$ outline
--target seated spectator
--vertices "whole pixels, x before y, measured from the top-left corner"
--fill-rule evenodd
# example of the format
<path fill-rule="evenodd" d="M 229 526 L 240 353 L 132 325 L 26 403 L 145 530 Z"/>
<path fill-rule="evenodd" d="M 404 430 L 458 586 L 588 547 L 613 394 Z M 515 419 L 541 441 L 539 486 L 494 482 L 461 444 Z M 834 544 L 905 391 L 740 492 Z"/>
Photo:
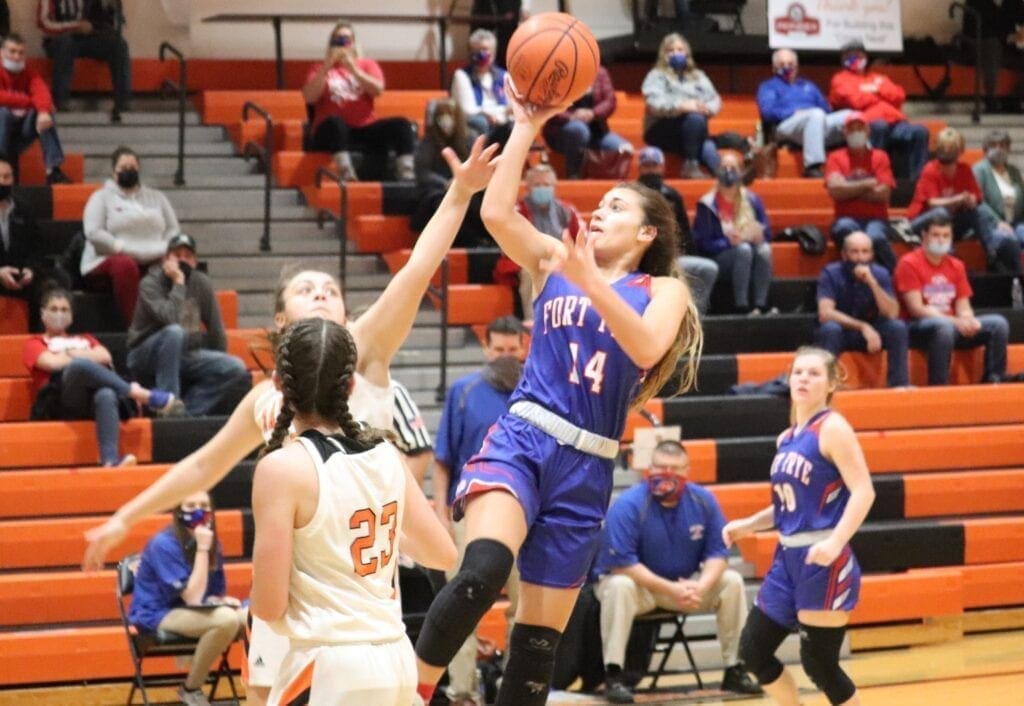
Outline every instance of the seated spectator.
<path fill-rule="evenodd" d="M 865 351 L 874 354 L 884 349 L 887 354 L 887 383 L 889 387 L 908 386 L 908 337 L 906 325 L 899 317 L 899 304 L 895 296 L 890 271 L 873 262 L 872 240 L 865 232 L 853 231 L 847 235 L 842 244 L 842 261 L 831 263 L 821 270 L 817 287 L 817 301 L 819 325 L 815 337 L 816 344 L 832 353 L 837 358 L 845 350 Z"/>
<path fill-rule="evenodd" d="M 567 229 L 573 237 L 581 230 L 582 225 L 580 217 L 575 207 L 555 197 L 557 178 L 553 168 L 544 162 L 527 170 L 525 177 L 526 195 L 517 203 L 517 210 L 538 230 L 560 240 Z M 494 281 L 498 284 L 506 284 L 517 290 L 524 323 L 529 326 L 532 322 L 534 294 L 532 280 L 527 273 L 503 253 L 494 268 Z"/>
<path fill-rule="evenodd" d="M 728 151 L 723 153 L 715 187 L 698 201 L 693 229 L 694 241 L 698 253 L 704 257 L 713 258 L 719 266 L 721 275 L 731 282 L 733 290 L 733 304 L 739 311 L 756 315 L 764 313 L 777 313 L 777 308 L 768 309 L 768 297 L 772 276 L 771 230 L 763 203 L 758 196 L 741 185 L 742 173 L 742 160 L 736 152 Z"/>
<path fill-rule="evenodd" d="M 140 181 L 140 162 L 134 151 L 121 145 L 111 155 L 112 178 L 107 180 L 102 188 L 94 192 L 87 201 L 83 218 L 83 227 L 86 243 L 82 253 L 81 270 L 87 289 L 112 292 L 124 325 L 129 326 L 133 319 L 138 295 L 141 270 L 158 260 L 165 253 L 168 241 L 180 232 L 177 216 L 166 196 L 158 190 L 142 185 Z"/>
<path fill-rule="evenodd" d="M 545 142 L 554 150 L 565 155 L 566 176 L 571 179 L 581 178 L 586 149 L 632 155 L 633 147 L 627 140 L 610 130 L 608 120 L 616 107 L 616 96 L 610 75 L 604 66 L 600 66 L 591 89 L 562 112 L 549 119 L 542 129 Z"/>
<path fill-rule="evenodd" d="M 512 124 L 511 111 L 505 95 L 505 71 L 496 65 L 496 37 L 490 30 L 476 29 L 469 38 L 470 61 L 466 66 L 456 69 L 452 77 L 451 95 L 465 116 L 468 126 L 478 134 L 486 136 L 488 144 L 495 143 L 504 145 L 510 135 Z"/>
<path fill-rule="evenodd" d="M 822 177 L 827 148 L 839 146 L 842 142 L 842 129 L 848 110 L 830 111 L 824 96 L 813 82 L 798 76 L 798 59 L 794 50 L 780 49 L 773 53 L 772 62 L 774 75 L 760 84 L 757 93 L 757 102 L 764 132 L 777 142 L 790 142 L 801 146 L 803 153 L 803 177 Z"/>
<path fill-rule="evenodd" d="M 952 221 L 945 214 L 937 213 L 930 217 L 923 230 L 921 247 L 901 257 L 894 274 L 896 289 L 902 300 L 904 314 L 908 321 L 910 347 L 926 350 L 928 355 L 928 385 L 943 385 L 948 383 L 953 348 L 985 347 L 982 382 L 1000 382 L 1006 375 L 1009 328 L 1007 319 L 997 314 L 975 316 L 969 299 L 973 293 L 962 261 L 950 254 L 953 237 Z"/>
<path fill-rule="evenodd" d="M 20 35 L 14 33 L 6 35 L 0 44 L 0 129 L 0 157 L 16 167 L 19 155 L 38 139 L 43 152 L 48 184 L 70 183 L 71 179 L 61 171 L 60 167 L 64 161 L 64 155 L 53 117 L 54 106 L 50 91 L 42 77 L 25 63 L 25 41 Z"/>
<path fill-rule="evenodd" d="M 868 59 L 862 41 L 851 41 L 840 49 L 842 69 L 832 76 L 829 100 L 834 109 L 853 109 L 863 113 L 870 126 L 872 146 L 894 155 L 893 164 L 896 177 L 917 180 L 928 158 L 929 131 L 925 125 L 908 122 L 902 108 L 906 95 L 905 90 L 886 75 L 868 70 Z"/>
<path fill-rule="evenodd" d="M 81 2 L 58 2 L 54 0 L 39 0 L 37 14 L 38 23 L 45 35 L 43 47 L 53 66 L 53 95 L 58 110 L 65 110 L 70 97 L 75 59 L 80 58 L 95 59 L 108 64 L 114 93 L 114 104 L 111 116 L 112 122 L 120 122 L 121 113 L 130 111 L 132 88 L 131 62 L 128 45 L 120 30 L 123 23 L 119 3 L 94 0 Z"/>
<path fill-rule="evenodd" d="M 664 37 L 660 45 L 657 62 L 645 77 L 642 86 L 645 102 L 644 141 L 665 151 L 682 155 L 684 160 L 681 177 L 686 178 L 703 178 L 701 163 L 713 174 L 718 170 L 719 157 L 713 142 L 708 137 L 708 120 L 721 110 L 722 101 L 710 80 L 697 66 L 689 44 L 680 34 L 673 33 Z"/>
<path fill-rule="evenodd" d="M 164 630 L 199 640 L 187 676 L 177 694 L 185 706 L 210 706 L 201 688 L 226 649 L 244 634 L 248 613 L 238 599 L 227 595 L 223 553 L 216 531 L 216 522 L 209 493 L 200 491 L 187 497 L 174 512 L 174 522 L 149 540 L 141 556 L 135 579 L 135 586 L 128 616 L 129 622 L 144 634 Z"/>
<path fill-rule="evenodd" d="M 1009 134 L 1003 130 L 992 130 L 985 139 L 985 157 L 971 168 L 983 195 L 983 202 L 990 209 L 996 224 L 997 235 L 1012 236 L 1017 242 L 1019 248 L 1024 248 L 1024 181 L 1018 168 L 1009 163 L 1011 140 Z M 1019 257 L 1017 270 L 1009 270 L 1015 274 L 1020 274 Z M 1005 266 L 1011 264 L 1001 257 L 1001 264 Z"/>
<path fill-rule="evenodd" d="M 701 315 L 706 313 L 713 288 L 718 276 L 719 270 L 718 264 L 712 259 L 695 255 L 690 225 L 683 198 L 679 192 L 664 181 L 665 161 L 663 152 L 658 147 L 645 147 L 639 154 L 639 182 L 661 193 L 673 207 L 680 233 L 680 252 L 684 254 L 679 257 L 678 265 L 686 276 L 698 310 Z"/>
<path fill-rule="evenodd" d="M 687 478 L 690 466 L 688 454 L 678 441 L 662 441 L 655 449 L 644 480 L 625 491 L 612 503 L 606 518 L 593 574 L 597 579 L 595 594 L 600 603 L 601 636 L 606 674 L 606 699 L 612 703 L 633 703 L 632 691 L 621 680 L 627 644 L 635 617 L 658 609 L 683 613 L 714 612 L 725 669 L 721 689 L 746 694 L 762 694 L 762 690 L 747 674 L 738 658 L 740 632 L 748 611 L 743 579 L 737 571 L 727 568 L 728 551 L 721 538 L 725 520 L 715 495 Z"/>
<path fill-rule="evenodd" d="M 983 203 L 982 195 L 970 166 L 960 160 L 964 147 L 964 138 L 954 128 L 946 128 L 936 138 L 936 158 L 927 163 L 916 186 L 908 212 L 914 232 L 923 229 L 937 213 L 941 212 L 952 219 L 954 238 L 961 240 L 973 235 L 980 240 L 986 249 L 990 269 L 999 269 L 1009 272 L 1020 272 L 1020 246 L 1013 235 L 999 231 L 994 224 L 998 217 Z"/>
<path fill-rule="evenodd" d="M 147 405 L 158 414 L 168 413 L 181 406 L 172 393 L 155 389 L 149 390 L 136 383 L 129 383 L 112 370 L 112 359 L 109 351 L 90 334 L 67 334 L 72 322 L 71 296 L 66 290 L 55 288 L 44 293 L 41 304 L 44 332 L 26 339 L 23 349 L 23 360 L 31 375 L 34 396 L 33 419 L 95 419 L 100 462 L 104 466 L 125 466 L 134 464 L 137 460 L 133 454 L 121 455 L 119 449 L 120 419 L 135 416 L 137 405 Z"/>
<path fill-rule="evenodd" d="M 355 149 L 364 152 L 364 164 L 385 164 L 390 151 L 397 154 L 396 169 L 398 179 L 410 181 L 415 178 L 413 154 L 415 150 L 416 125 L 404 117 L 378 118 L 374 111 L 375 98 L 383 93 L 385 86 L 384 73 L 376 61 L 363 57 L 356 41 L 353 25 L 345 21 L 336 24 L 330 35 L 325 60 L 311 69 L 302 90 L 306 103 L 314 105 L 311 144 L 313 150 L 331 152 L 342 179 L 348 181 L 358 179 L 351 157 L 351 150 Z"/>
<path fill-rule="evenodd" d="M 134 378 L 145 383 L 155 381 L 157 387 L 171 392 L 182 399 L 189 414 L 199 416 L 211 413 L 225 395 L 251 387 L 251 376 L 240 359 L 226 353 L 227 340 L 219 306 L 209 277 L 197 269 L 196 243 L 189 235 L 179 234 L 169 241 L 161 263 L 152 265 L 140 284 L 139 304 L 127 337 L 127 364 Z"/>
<path fill-rule="evenodd" d="M 888 239 L 888 207 L 891 191 L 896 186 L 888 156 L 883 150 L 871 148 L 868 139 L 868 127 L 862 113 L 849 113 L 845 121 L 846 147 L 834 151 L 829 155 L 825 171 L 825 187 L 833 201 L 835 219 L 831 228 L 831 237 L 841 250 L 845 237 L 855 231 L 864 231 L 871 240 L 876 261 L 891 272 L 896 263 L 896 258 Z"/>

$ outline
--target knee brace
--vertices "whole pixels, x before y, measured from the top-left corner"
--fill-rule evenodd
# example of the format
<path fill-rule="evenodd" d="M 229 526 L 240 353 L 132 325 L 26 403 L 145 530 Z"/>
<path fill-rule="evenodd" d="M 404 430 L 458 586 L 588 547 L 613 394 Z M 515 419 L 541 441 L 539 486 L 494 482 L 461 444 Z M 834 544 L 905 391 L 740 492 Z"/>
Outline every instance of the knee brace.
<path fill-rule="evenodd" d="M 556 651 L 562 632 L 544 626 L 526 625 L 517 623 L 513 628 L 509 642 L 509 657 L 495 706 L 542 706 L 546 703 L 553 671 Z"/>
<path fill-rule="evenodd" d="M 782 664 L 775 656 L 775 652 L 790 632 L 787 628 L 773 621 L 756 606 L 750 611 L 741 635 L 739 649 L 740 657 L 747 670 L 755 675 L 761 685 L 771 684 L 781 676 L 784 668 Z"/>
<path fill-rule="evenodd" d="M 831 704 L 843 704 L 855 694 L 856 687 L 839 665 L 839 655 L 845 632 L 845 627 L 819 627 L 800 624 L 801 640 L 800 649 L 801 662 L 807 675 L 827 697 Z"/>
<path fill-rule="evenodd" d="M 511 550 L 500 542 L 489 539 L 477 539 L 467 545 L 462 564 L 457 574 L 436 596 L 429 609 L 416 645 L 416 655 L 426 663 L 435 666 L 447 665 L 479 621 L 496 600 L 510 573 L 514 559 Z"/>

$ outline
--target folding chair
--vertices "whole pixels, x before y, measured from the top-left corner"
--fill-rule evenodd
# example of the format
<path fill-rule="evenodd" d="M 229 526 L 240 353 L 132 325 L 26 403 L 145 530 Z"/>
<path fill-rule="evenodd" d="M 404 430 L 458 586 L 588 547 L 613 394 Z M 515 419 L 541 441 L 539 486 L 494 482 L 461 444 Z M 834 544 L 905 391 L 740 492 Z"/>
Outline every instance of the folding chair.
<path fill-rule="evenodd" d="M 147 687 L 164 687 L 177 685 L 184 679 L 184 674 L 144 676 L 142 663 L 146 657 L 185 657 L 194 655 L 198 640 L 168 631 L 142 632 L 128 621 L 128 606 L 134 589 L 135 575 L 140 559 L 140 554 L 130 554 L 118 562 L 116 594 L 118 608 L 126 636 L 134 671 L 133 683 L 127 701 L 127 706 L 133 706 L 136 689 L 141 693 L 143 705 L 151 705 L 147 692 Z M 228 658 L 230 647 L 222 655 L 219 665 L 207 678 L 206 684 L 212 684 L 209 700 L 214 701 L 217 688 L 222 678 L 227 679 L 231 692 L 233 705 L 238 706 L 239 698 Z"/>
<path fill-rule="evenodd" d="M 664 611 L 655 611 L 636 617 L 634 623 L 646 623 L 653 627 L 653 631 L 651 656 L 660 655 L 660 659 L 656 667 L 648 666 L 645 677 L 652 677 L 650 689 L 656 689 L 658 681 L 662 676 L 676 674 L 683 674 L 689 671 L 694 675 L 698 688 L 703 689 L 703 683 L 684 632 L 687 614 Z M 673 649 L 677 645 L 682 645 L 690 665 L 690 670 L 670 669 L 666 667 L 669 658 Z M 667 637 L 662 635 L 662 628 L 666 625 L 671 626 L 671 632 Z"/>

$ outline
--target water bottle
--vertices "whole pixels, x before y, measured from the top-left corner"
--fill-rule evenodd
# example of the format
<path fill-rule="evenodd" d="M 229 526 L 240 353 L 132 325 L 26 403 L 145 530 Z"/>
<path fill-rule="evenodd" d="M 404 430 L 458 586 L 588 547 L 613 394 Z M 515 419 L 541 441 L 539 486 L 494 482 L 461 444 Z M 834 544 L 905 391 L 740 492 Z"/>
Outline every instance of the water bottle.
<path fill-rule="evenodd" d="M 1011 290 L 1011 295 L 1012 307 L 1015 311 L 1024 308 L 1024 291 L 1022 291 L 1021 277 L 1014 278 Z"/>

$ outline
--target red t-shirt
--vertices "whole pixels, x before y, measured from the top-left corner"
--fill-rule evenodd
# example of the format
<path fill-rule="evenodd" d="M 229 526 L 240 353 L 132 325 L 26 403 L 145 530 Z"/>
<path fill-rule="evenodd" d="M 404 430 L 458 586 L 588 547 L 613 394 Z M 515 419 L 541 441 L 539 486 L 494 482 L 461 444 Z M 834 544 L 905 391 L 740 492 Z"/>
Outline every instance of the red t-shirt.
<path fill-rule="evenodd" d="M 833 150 L 826 159 L 825 178 L 837 173 L 850 180 L 857 180 L 873 177 L 879 182 L 892 188 L 896 186 L 888 156 L 884 151 L 877 149 L 852 151 L 847 148 Z M 888 219 L 888 204 L 860 199 L 849 199 L 844 201 L 834 201 L 835 218 L 848 217 L 860 220 L 873 219 Z"/>
<path fill-rule="evenodd" d="M 937 266 L 931 264 L 925 256 L 923 248 L 919 248 L 899 258 L 894 274 L 895 289 L 901 295 L 911 291 L 920 290 L 924 304 L 931 306 L 943 313 L 951 316 L 955 315 L 955 300 L 962 298 L 970 298 L 973 294 L 963 261 L 953 256 L 947 254 Z M 904 318 L 910 318 L 904 307 L 902 314 Z"/>
<path fill-rule="evenodd" d="M 917 183 L 912 201 L 908 208 L 908 217 L 913 219 L 929 208 L 927 204 L 930 199 L 951 197 L 963 192 L 972 193 L 980 204 L 983 200 L 980 189 L 970 166 L 960 160 L 956 164 L 956 169 L 952 180 L 948 179 L 942 174 L 941 165 L 937 160 L 930 160 L 924 167 Z"/>
<path fill-rule="evenodd" d="M 30 337 L 23 346 L 23 363 L 30 373 L 32 380 L 33 395 L 49 381 L 51 372 L 36 366 L 41 353 L 47 352 L 58 353 L 71 350 L 83 350 L 97 347 L 101 344 L 89 334 L 78 334 L 48 338 L 41 333 Z"/>
<path fill-rule="evenodd" d="M 726 198 L 720 193 L 716 193 L 715 200 L 715 204 L 718 212 L 719 220 L 723 222 L 730 222 L 735 220 L 735 209 L 734 204 L 730 199 Z"/>
<path fill-rule="evenodd" d="M 378 119 L 374 112 L 374 97 L 363 89 L 357 79 L 344 67 L 335 66 L 328 71 L 324 88 L 315 106 L 312 129 L 316 129 L 325 118 L 338 115 L 349 127 L 365 127 Z M 357 63 L 358 69 L 384 82 L 384 75 L 382 69 L 374 60 L 366 58 L 358 58 Z M 323 64 L 317 64 L 310 71 L 307 77 L 307 82 L 315 75 Z"/>

